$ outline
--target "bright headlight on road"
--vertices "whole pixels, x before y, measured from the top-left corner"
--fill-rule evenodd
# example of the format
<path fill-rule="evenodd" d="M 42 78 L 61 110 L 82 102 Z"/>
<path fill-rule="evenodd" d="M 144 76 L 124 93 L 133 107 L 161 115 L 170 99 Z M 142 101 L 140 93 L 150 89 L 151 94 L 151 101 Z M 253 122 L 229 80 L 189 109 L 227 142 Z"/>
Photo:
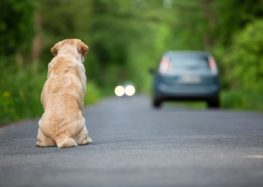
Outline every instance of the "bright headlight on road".
<path fill-rule="evenodd" d="M 125 94 L 125 90 L 124 87 L 119 85 L 120 86 L 116 86 L 114 91 L 116 96 L 120 97 L 124 95 Z"/>
<path fill-rule="evenodd" d="M 125 94 L 128 96 L 133 96 L 134 95 L 136 91 L 134 86 L 130 85 L 127 85 L 125 88 Z"/>

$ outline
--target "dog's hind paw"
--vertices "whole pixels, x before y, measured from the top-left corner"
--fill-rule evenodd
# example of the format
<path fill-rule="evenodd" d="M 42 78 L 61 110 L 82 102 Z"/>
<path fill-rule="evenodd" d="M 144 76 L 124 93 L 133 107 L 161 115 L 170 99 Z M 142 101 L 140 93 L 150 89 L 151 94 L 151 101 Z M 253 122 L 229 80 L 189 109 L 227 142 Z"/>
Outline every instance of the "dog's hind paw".
<path fill-rule="evenodd" d="M 35 145 L 38 147 L 41 147 L 41 144 L 39 140 L 37 140 Z"/>
<path fill-rule="evenodd" d="M 39 140 L 38 139 L 35 145 L 38 147 L 47 147 L 49 146 L 45 144 Z"/>
<path fill-rule="evenodd" d="M 37 140 L 35 145 L 37 146 L 35 147 L 52 147 L 56 145 L 52 142 L 45 142 L 38 140 Z"/>
<path fill-rule="evenodd" d="M 92 143 L 92 139 L 88 137 L 84 139 L 81 143 L 81 145 L 83 145 L 87 144 Z"/>

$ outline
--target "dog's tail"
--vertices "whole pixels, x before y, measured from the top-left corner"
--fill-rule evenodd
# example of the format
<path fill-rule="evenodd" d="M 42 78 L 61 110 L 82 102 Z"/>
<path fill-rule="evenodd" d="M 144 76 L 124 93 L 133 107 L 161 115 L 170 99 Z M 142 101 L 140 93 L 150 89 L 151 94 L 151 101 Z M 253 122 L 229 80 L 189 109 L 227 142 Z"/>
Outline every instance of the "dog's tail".
<path fill-rule="evenodd" d="M 57 147 L 60 148 L 66 148 L 73 147 L 77 146 L 77 145 L 76 141 L 72 138 L 68 137 L 64 137 L 62 138 L 58 138 L 56 141 Z"/>

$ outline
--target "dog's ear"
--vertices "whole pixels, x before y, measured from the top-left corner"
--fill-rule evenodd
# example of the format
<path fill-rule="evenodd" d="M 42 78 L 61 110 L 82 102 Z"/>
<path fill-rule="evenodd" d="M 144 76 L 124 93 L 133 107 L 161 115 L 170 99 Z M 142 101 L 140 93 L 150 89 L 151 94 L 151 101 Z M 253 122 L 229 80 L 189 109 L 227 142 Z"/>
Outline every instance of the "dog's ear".
<path fill-rule="evenodd" d="M 89 49 L 87 45 L 80 40 L 78 40 L 76 45 L 77 45 L 78 52 L 84 56 L 87 54 L 88 50 Z"/>
<path fill-rule="evenodd" d="M 50 52 L 54 55 L 52 56 L 56 56 L 58 51 L 61 47 L 62 45 L 62 41 L 61 41 L 57 43 L 51 48 Z"/>

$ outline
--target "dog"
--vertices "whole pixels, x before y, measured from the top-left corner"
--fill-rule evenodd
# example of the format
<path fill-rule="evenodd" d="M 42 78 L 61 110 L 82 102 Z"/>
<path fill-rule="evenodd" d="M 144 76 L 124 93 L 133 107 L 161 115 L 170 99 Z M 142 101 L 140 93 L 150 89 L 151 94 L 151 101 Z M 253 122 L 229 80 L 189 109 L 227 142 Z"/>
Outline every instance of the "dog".
<path fill-rule="evenodd" d="M 86 82 L 85 69 L 83 64 L 84 62 L 84 57 L 88 51 L 88 46 L 78 39 L 65 39 L 57 43 L 51 48 L 51 52 L 54 56 L 48 66 L 48 72 L 47 79 L 43 87 L 41 94 L 41 102 L 44 109 L 44 113 L 39 121 L 39 125 L 36 146 L 41 147 L 57 146 L 59 148 L 75 147 L 73 146 L 88 144 L 93 140 L 89 137 L 87 129 L 85 125 L 85 119 L 83 115 L 84 103 L 83 102 L 86 90 Z"/>

